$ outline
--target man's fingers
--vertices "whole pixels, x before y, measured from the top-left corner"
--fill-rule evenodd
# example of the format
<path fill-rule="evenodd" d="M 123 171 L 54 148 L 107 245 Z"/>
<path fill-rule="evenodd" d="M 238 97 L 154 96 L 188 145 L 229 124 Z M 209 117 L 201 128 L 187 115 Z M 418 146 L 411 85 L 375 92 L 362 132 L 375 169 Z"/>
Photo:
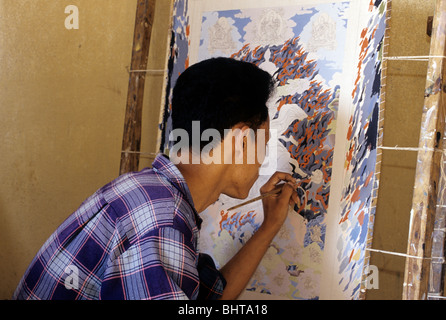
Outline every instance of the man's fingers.
<path fill-rule="evenodd" d="M 294 184 L 287 182 L 283 187 L 279 197 L 280 199 L 280 201 L 282 201 L 285 203 L 289 203 L 293 198 L 293 194 L 296 193 Z"/>
<path fill-rule="evenodd" d="M 292 175 L 288 173 L 282 172 L 275 172 L 271 177 L 261 188 L 260 191 L 262 193 L 268 192 L 274 189 L 277 184 L 282 181 L 284 181 L 294 183 L 296 182 L 296 179 L 292 177 Z"/>
<path fill-rule="evenodd" d="M 289 205 L 295 207 L 293 206 L 298 205 L 300 208 L 300 199 L 298 193 L 295 191 L 293 191 L 293 193 L 289 201 Z"/>

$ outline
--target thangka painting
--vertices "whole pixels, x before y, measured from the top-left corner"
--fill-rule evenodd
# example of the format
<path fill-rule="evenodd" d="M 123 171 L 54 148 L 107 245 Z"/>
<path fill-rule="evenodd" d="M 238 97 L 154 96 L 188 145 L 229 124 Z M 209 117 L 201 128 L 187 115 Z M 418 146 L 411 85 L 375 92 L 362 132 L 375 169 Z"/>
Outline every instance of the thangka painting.
<path fill-rule="evenodd" d="M 174 4 L 169 64 L 169 76 L 167 80 L 161 151 L 166 147 L 170 124 L 170 95 L 178 75 L 193 63 L 212 57 L 225 56 L 250 62 L 269 72 L 277 81 L 277 90 L 269 104 L 271 139 L 268 144 L 268 156 L 248 199 L 258 196 L 260 186 L 266 182 L 274 170 L 289 172 L 299 180 L 300 207 L 290 208 L 288 219 L 274 240 L 241 297 L 249 299 L 359 299 L 364 289 L 364 270 L 368 263 L 367 249 L 372 233 L 375 209 L 372 202 L 377 197 L 377 149 L 380 132 L 378 125 L 381 114 L 381 69 L 387 9 L 385 0 L 273 0 L 176 0 Z M 226 210 L 242 201 L 222 195 L 219 200 L 200 215 L 204 219 L 200 239 L 200 250 L 211 255 L 219 266 L 223 266 L 243 245 L 262 223 L 263 215 L 261 202 L 256 202 L 232 211 Z"/>

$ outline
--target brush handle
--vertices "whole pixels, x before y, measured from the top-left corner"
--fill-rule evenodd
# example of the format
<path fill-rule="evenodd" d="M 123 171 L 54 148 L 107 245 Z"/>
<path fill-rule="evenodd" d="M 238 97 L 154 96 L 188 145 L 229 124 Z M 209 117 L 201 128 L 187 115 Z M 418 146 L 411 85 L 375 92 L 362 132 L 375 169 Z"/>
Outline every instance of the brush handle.
<path fill-rule="evenodd" d="M 272 190 L 259 196 L 247 201 L 240 204 L 227 209 L 227 211 L 230 211 L 239 208 L 248 204 L 252 203 L 270 196 L 275 195 L 281 192 L 282 189 L 285 184 L 286 183 L 282 183 L 277 185 L 276 186 L 273 190 Z"/>

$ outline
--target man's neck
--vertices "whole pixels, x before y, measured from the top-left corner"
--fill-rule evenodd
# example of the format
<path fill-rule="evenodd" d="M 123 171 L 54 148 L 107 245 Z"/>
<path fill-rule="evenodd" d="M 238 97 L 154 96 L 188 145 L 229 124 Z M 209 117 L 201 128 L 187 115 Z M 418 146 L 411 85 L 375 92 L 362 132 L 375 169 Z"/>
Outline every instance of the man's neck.
<path fill-rule="evenodd" d="M 217 201 L 221 193 L 224 174 L 213 165 L 197 164 L 176 164 L 177 167 L 185 179 L 192 196 L 195 208 L 199 214 L 216 201 Z"/>

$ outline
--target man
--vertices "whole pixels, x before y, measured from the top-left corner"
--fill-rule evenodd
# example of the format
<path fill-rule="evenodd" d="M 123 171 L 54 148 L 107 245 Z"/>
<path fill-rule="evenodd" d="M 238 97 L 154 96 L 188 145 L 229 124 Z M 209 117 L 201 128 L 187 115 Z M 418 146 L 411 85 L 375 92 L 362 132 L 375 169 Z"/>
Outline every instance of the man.
<path fill-rule="evenodd" d="M 220 271 L 216 269 L 211 257 L 197 252 L 197 246 L 201 221 L 199 214 L 223 194 L 244 200 L 257 178 L 263 157 L 261 152 L 257 161 L 248 161 L 249 151 L 266 145 L 268 139 L 259 139 L 259 133 L 269 131 L 267 101 L 274 87 L 272 77 L 252 64 L 225 58 L 215 58 L 193 65 L 179 77 L 174 89 L 172 104 L 172 132 L 180 130 L 193 137 L 194 124 L 199 124 L 200 135 L 208 129 L 220 133 L 223 138 L 215 141 L 210 151 L 202 152 L 208 142 L 200 141 L 198 145 L 191 139 L 171 155 L 172 161 L 164 155 L 158 155 L 153 164 L 153 168 L 123 175 L 100 189 L 88 199 L 60 226 L 39 251 L 26 272 L 14 294 L 16 299 L 235 299 L 242 292 L 274 237 L 286 219 L 289 205 L 297 201 L 294 178 L 286 173 L 275 173 L 261 189 L 261 193 L 269 192 L 280 182 L 286 182 L 279 195 L 263 199 L 264 220 L 260 228 L 237 254 Z"/>

